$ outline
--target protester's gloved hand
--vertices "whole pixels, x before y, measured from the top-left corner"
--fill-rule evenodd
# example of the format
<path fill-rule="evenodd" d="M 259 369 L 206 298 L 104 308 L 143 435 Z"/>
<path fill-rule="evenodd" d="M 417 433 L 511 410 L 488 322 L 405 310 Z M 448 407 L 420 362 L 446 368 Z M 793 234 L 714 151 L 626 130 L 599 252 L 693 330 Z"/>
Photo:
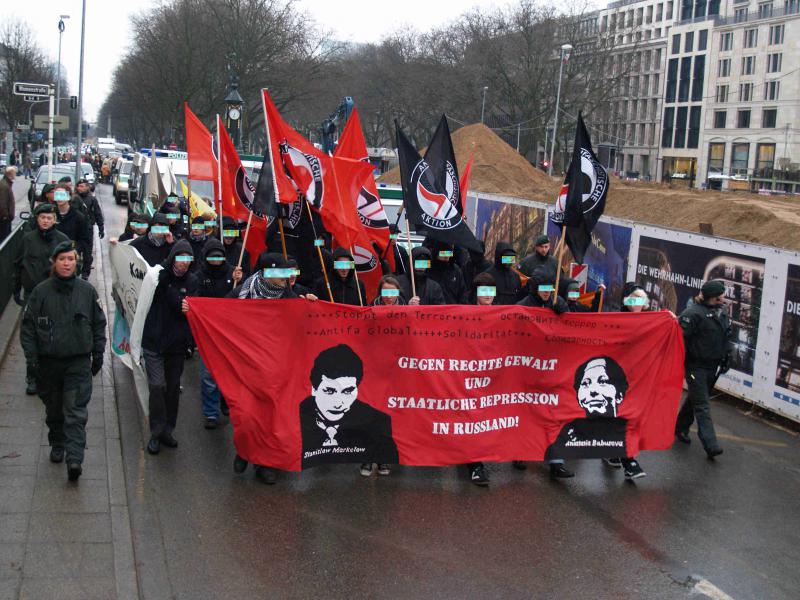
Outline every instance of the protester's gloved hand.
<path fill-rule="evenodd" d="M 102 239 L 104 238 L 105 234 L 104 229 L 100 228 L 98 234 L 99 232 L 99 238 Z"/>
<path fill-rule="evenodd" d="M 13 293 L 13 298 L 16 304 L 21 307 L 25 304 L 24 303 L 21 296 L 21 290 L 15 290 Z"/>
<path fill-rule="evenodd" d="M 97 375 L 101 370 L 103 363 L 103 359 L 102 355 L 92 357 L 91 370 L 92 376 Z"/>
<path fill-rule="evenodd" d="M 719 371 L 720 374 L 723 374 L 729 371 L 730 367 L 730 355 L 726 354 L 724 358 L 722 360 L 720 364 Z"/>
<path fill-rule="evenodd" d="M 557 315 L 561 315 L 569 309 L 563 304 L 558 302 L 556 297 L 552 301 L 552 309 Z"/>

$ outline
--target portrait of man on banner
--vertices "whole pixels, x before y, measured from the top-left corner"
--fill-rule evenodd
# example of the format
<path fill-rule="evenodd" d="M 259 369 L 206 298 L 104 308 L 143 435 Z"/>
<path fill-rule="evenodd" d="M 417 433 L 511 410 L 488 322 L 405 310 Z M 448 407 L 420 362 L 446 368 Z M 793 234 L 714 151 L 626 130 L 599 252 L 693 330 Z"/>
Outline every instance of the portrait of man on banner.
<path fill-rule="evenodd" d="M 311 395 L 300 403 L 300 423 L 302 439 L 302 469 L 322 464 L 346 462 L 369 462 L 395 464 L 399 461 L 397 448 L 392 436 L 391 417 L 358 399 L 358 387 L 363 378 L 364 370 L 362 359 L 347 345 L 341 344 L 322 351 L 316 358 L 310 374 Z"/>
<path fill-rule="evenodd" d="M 564 425 L 555 441 L 547 450 L 547 458 L 626 458 L 626 436 L 627 420 L 618 416 L 620 406 L 623 401 L 629 386 L 626 374 L 622 368 L 614 359 L 607 356 L 593 357 L 582 364 L 576 370 L 573 383 L 577 401 L 586 415 Z"/>

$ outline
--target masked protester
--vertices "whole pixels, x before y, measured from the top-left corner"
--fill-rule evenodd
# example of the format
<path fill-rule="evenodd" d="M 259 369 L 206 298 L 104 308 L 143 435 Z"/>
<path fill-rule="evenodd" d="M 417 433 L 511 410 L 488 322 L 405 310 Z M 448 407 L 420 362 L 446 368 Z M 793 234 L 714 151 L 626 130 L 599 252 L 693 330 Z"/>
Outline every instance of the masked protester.
<path fill-rule="evenodd" d="M 481 240 L 479 243 L 481 249 L 480 253 L 470 249 L 467 254 L 468 258 L 465 263 L 463 268 L 464 280 L 467 282 L 472 282 L 479 273 L 482 273 L 490 269 L 494 264 L 485 257 L 485 243 Z M 471 300 L 469 303 L 472 304 Z"/>
<path fill-rule="evenodd" d="M 288 281 L 293 271 L 281 254 L 264 252 L 259 256 L 255 273 L 229 293 L 227 297 L 243 299 L 293 299 L 298 297 L 289 287 Z M 277 483 L 278 469 L 262 465 L 254 465 L 256 478 L 264 484 L 271 485 Z M 237 454 L 235 458 L 233 468 L 235 473 L 239 474 L 245 472 L 249 462 Z M 316 301 L 317 297 L 312 294 L 307 294 L 306 299 Z"/>
<path fill-rule="evenodd" d="M 579 282 L 573 279 L 566 279 L 565 286 L 564 285 L 567 304 L 569 308 L 569 312 L 599 312 L 601 298 L 602 294 L 606 287 L 602 284 L 598 287 L 594 294 L 591 306 L 586 306 L 579 301 L 581 295 Z"/>
<path fill-rule="evenodd" d="M 411 266 L 407 248 L 407 243 L 405 239 L 402 239 L 398 226 L 392 223 L 389 226 L 391 251 L 394 255 L 395 265 L 395 275 L 404 275 L 410 272 Z"/>
<path fill-rule="evenodd" d="M 462 304 L 466 303 L 469 291 L 465 283 L 461 268 L 455 263 L 454 246 L 436 240 L 426 239 L 425 246 L 430 248 L 432 257 L 431 268 L 428 272 L 428 277 L 439 284 L 443 292 L 446 304 Z"/>
<path fill-rule="evenodd" d="M 92 232 L 95 225 L 97 226 L 100 239 L 104 239 L 104 216 L 99 202 L 91 191 L 91 187 L 87 179 L 80 179 L 77 183 L 76 188 L 76 192 L 72 199 L 72 204 L 83 213 L 87 221 Z"/>
<path fill-rule="evenodd" d="M 158 212 L 165 215 L 167 220 L 167 224 L 174 239 L 178 240 L 186 237 L 186 230 L 184 224 L 184 215 L 186 214 L 177 196 L 172 195 L 167 197 Z"/>
<path fill-rule="evenodd" d="M 151 227 L 146 236 L 142 236 L 132 241 L 130 245 L 136 249 L 150 266 L 155 266 L 164 262 L 170 254 L 174 243 L 174 238 L 169 228 L 167 218 L 163 213 L 157 213 L 153 215 Z"/>
<path fill-rule="evenodd" d="M 81 475 L 86 440 L 85 429 L 88 418 L 87 407 L 92 395 L 92 377 L 101 371 L 106 340 L 106 320 L 96 291 L 89 283 L 77 277 L 77 254 L 71 241 L 61 241 L 51 253 L 52 273 L 50 277 L 35 287 L 30 295 L 24 312 L 20 336 L 29 372 L 35 374 L 38 393 L 45 406 L 51 462 L 60 463 L 66 458 L 68 479 L 75 482 Z"/>
<path fill-rule="evenodd" d="M 251 274 L 251 258 L 249 252 L 245 249 L 242 254 L 242 242 L 239 237 L 240 231 L 239 226 L 233 218 L 225 216 L 223 218 L 223 241 L 227 260 L 231 265 L 236 266 L 239 264 L 240 256 L 242 256 L 241 264 L 244 272 L 244 276 L 247 277 Z"/>
<path fill-rule="evenodd" d="M 63 184 L 58 184 L 54 192 L 54 198 L 57 210 L 58 221 L 56 225 L 57 229 L 63 233 L 75 243 L 75 248 L 82 263 L 79 267 L 81 276 L 84 280 L 88 279 L 91 270 L 93 241 L 90 227 L 82 212 L 70 204 L 70 194 Z"/>
<path fill-rule="evenodd" d="M 549 308 L 558 315 L 570 311 L 566 301 L 555 293 L 555 275 L 546 267 L 541 267 L 534 270 L 528 282 L 528 293 L 526 297 L 516 303 L 521 306 Z M 569 478 L 574 476 L 573 472 L 566 468 L 563 459 L 556 458 L 549 461 L 550 473 L 551 478 Z M 514 461 L 512 466 L 523 471 L 526 467 L 525 461 Z"/>
<path fill-rule="evenodd" d="M 329 281 L 334 303 L 358 306 L 367 301 L 364 284 L 356 278 L 354 257 L 346 248 L 336 248 L 332 254 L 333 262 L 332 269 L 329 273 Z M 317 297 L 328 298 L 327 290 L 323 281 L 318 283 L 314 293 Z"/>
<path fill-rule="evenodd" d="M 154 455 L 160 452 L 161 444 L 172 449 L 179 444 L 172 434 L 176 426 L 180 393 L 180 382 L 187 350 L 194 343 L 185 314 L 188 310 L 187 297 L 197 295 L 198 287 L 197 277 L 191 272 L 193 256 L 190 244 L 185 240 L 180 240 L 171 247 L 170 252 L 162 266 L 151 306 L 146 318 L 142 338 L 142 350 L 149 387 L 149 419 L 151 437 L 147 445 L 147 452 Z"/>
<path fill-rule="evenodd" d="M 720 280 L 709 280 L 701 286 L 701 291 L 695 302 L 683 311 L 678 318 L 683 332 L 686 352 L 685 359 L 685 377 L 688 388 L 688 395 L 678 415 L 676 426 L 676 438 L 685 443 L 690 443 L 689 429 L 693 421 L 697 420 L 698 436 L 709 459 L 713 459 L 723 453 L 717 439 L 710 411 L 710 394 L 719 376 L 729 370 L 732 333 L 731 324 L 725 305 L 725 284 Z"/>
<path fill-rule="evenodd" d="M 56 207 L 51 204 L 39 204 L 34 211 L 35 229 L 24 234 L 14 265 L 13 288 L 13 297 L 18 306 L 23 306 L 37 285 L 49 278 L 51 269 L 51 263 L 50 258 L 55 248 L 64 242 L 70 241 L 68 237 L 55 228 L 56 220 Z M 29 367 L 26 378 L 26 393 L 30 395 L 36 394 L 36 374 Z M 25 301 L 21 298 L 24 289 Z"/>
<path fill-rule="evenodd" d="M 225 258 L 224 246 L 218 239 L 212 238 L 207 241 L 199 255 L 200 259 L 195 270 L 199 281 L 198 293 L 199 297 L 225 298 L 242 279 L 242 270 L 230 265 Z M 215 429 L 218 425 L 220 418 L 220 412 L 225 413 L 223 409 L 222 398 L 219 388 L 204 363 L 201 356 L 200 368 L 202 409 L 205 429 Z"/>
<path fill-rule="evenodd" d="M 287 260 L 289 268 L 293 270 L 293 275 L 288 279 L 289 286 L 294 293 L 299 296 L 304 296 L 312 292 L 311 290 L 298 282 L 298 278 L 302 275 L 297 261 L 293 257 L 289 256 Z"/>
<path fill-rule="evenodd" d="M 491 306 L 495 304 L 496 294 L 496 286 L 493 277 L 488 273 L 483 272 L 475 276 L 472 282 L 471 288 L 468 294 L 470 302 L 468 303 L 479 306 Z M 490 480 L 483 462 L 474 462 L 467 465 L 470 481 L 477 486 L 482 487 L 488 487 Z"/>
<path fill-rule="evenodd" d="M 536 269 L 543 268 L 552 273 L 554 280 L 556 275 L 558 266 L 555 257 L 550 255 L 551 241 L 547 235 L 540 235 L 534 241 L 534 252 L 524 258 L 519 267 L 520 272 L 529 277 L 531 276 Z"/>
<path fill-rule="evenodd" d="M 206 234 L 205 220 L 203 216 L 198 216 L 192 219 L 189 231 L 188 240 L 192 247 L 194 255 L 198 258 L 202 254 L 207 241 L 211 239 Z M 199 260 L 193 266 L 194 269 L 198 269 L 204 266 L 203 261 Z M 233 269 L 236 265 L 232 265 Z M 224 254 L 224 246 L 223 251 Z"/>
<path fill-rule="evenodd" d="M 511 268 L 516 264 L 517 256 L 516 252 L 510 243 L 501 241 L 496 244 L 495 251 L 495 261 L 493 266 L 486 271 L 492 276 L 496 283 L 497 293 L 496 300 L 496 304 L 501 305 L 508 305 L 515 304 L 525 296 L 523 287 L 519 275 Z"/>
<path fill-rule="evenodd" d="M 145 214 L 131 212 L 129 215 L 125 230 L 116 240 L 110 239 L 110 243 L 130 241 L 147 235 L 149 229 L 151 218 Z"/>
<path fill-rule="evenodd" d="M 416 297 L 413 293 L 412 283 L 409 274 L 398 276 L 403 296 L 407 300 L 409 305 L 440 305 L 445 304 L 444 294 L 439 284 L 428 276 L 431 267 L 432 257 L 430 250 L 424 247 L 412 248 L 412 261 L 416 290 Z"/>

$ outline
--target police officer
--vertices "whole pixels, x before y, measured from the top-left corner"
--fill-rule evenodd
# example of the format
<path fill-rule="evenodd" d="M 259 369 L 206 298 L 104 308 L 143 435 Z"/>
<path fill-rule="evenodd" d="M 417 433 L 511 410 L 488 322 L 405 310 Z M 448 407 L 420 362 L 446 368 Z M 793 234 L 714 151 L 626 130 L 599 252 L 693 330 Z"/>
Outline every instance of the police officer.
<path fill-rule="evenodd" d="M 76 194 L 73 196 L 72 203 L 82 211 L 88 222 L 91 231 L 96 224 L 99 236 L 102 240 L 105 234 L 104 227 L 104 218 L 101 206 L 96 196 L 92 193 L 90 183 L 85 179 L 81 179 L 77 182 L 76 189 Z"/>
<path fill-rule="evenodd" d="M 558 267 L 555 257 L 550 255 L 551 241 L 547 235 L 542 234 L 537 237 L 534 242 L 534 252 L 524 258 L 519 266 L 519 271 L 530 278 L 535 270 L 542 267 L 551 272 L 554 279 L 556 275 Z"/>
<path fill-rule="evenodd" d="M 691 424 L 696 418 L 699 436 L 709 460 L 723 453 L 718 443 L 710 413 L 709 395 L 718 377 L 729 370 L 729 347 L 732 335 L 730 321 L 724 305 L 725 284 L 719 280 L 711 280 L 703 284 L 701 292 L 696 301 L 680 314 L 679 322 L 683 330 L 686 353 L 685 360 L 685 376 L 688 387 L 688 394 L 686 400 L 679 413 L 676 424 L 676 438 L 685 443 L 691 443 L 688 435 Z"/>
<path fill-rule="evenodd" d="M 57 210 L 58 223 L 56 225 L 57 229 L 63 233 L 75 243 L 75 247 L 82 262 L 81 269 L 81 276 L 84 280 L 88 279 L 91 269 L 93 244 L 92 231 L 82 211 L 71 204 L 71 195 L 64 184 L 58 184 L 54 192 L 54 198 Z"/>
<path fill-rule="evenodd" d="M 52 272 L 49 278 L 35 287 L 28 299 L 23 318 L 20 337 L 29 372 L 36 373 L 38 393 L 45 406 L 49 442 L 51 447 L 50 460 L 55 463 L 63 462 L 66 453 L 68 479 L 75 482 L 81 475 L 86 437 L 85 428 L 88 417 L 87 406 L 92 394 L 92 377 L 101 370 L 106 339 L 106 321 L 97 293 L 91 284 L 77 277 L 77 254 L 72 241 L 64 241 L 57 245 L 51 254 Z"/>

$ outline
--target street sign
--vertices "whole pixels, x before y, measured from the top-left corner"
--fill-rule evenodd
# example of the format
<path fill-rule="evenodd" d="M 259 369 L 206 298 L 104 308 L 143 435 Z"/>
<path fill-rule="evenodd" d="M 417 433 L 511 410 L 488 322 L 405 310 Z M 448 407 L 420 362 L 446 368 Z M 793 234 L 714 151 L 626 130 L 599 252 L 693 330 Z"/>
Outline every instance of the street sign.
<path fill-rule="evenodd" d="M 13 94 L 20 95 L 49 96 L 50 86 L 46 84 L 14 82 Z"/>
<path fill-rule="evenodd" d="M 22 97 L 25 102 L 43 102 L 47 100 L 47 96 L 26 95 Z"/>
<path fill-rule="evenodd" d="M 69 130 L 69 117 L 63 115 L 53 116 L 53 126 L 54 130 Z M 45 130 L 48 129 L 49 119 L 47 115 L 34 115 L 34 121 L 33 123 L 34 129 L 41 129 Z"/>
<path fill-rule="evenodd" d="M 20 123 L 16 125 L 16 128 L 21 131 L 26 131 L 30 130 L 30 125 L 28 124 L 24 124 Z"/>

